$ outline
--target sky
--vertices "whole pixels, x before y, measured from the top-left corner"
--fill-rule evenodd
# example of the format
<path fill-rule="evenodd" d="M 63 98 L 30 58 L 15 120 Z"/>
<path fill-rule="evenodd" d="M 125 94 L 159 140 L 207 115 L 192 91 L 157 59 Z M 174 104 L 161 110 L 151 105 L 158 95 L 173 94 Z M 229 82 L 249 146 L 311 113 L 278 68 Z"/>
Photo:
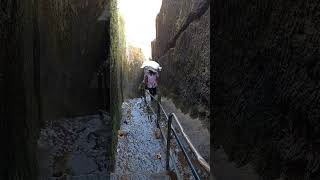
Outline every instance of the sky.
<path fill-rule="evenodd" d="M 125 27 L 127 43 L 137 47 L 141 48 L 146 58 L 147 59 L 151 58 L 151 43 L 156 37 L 156 26 L 155 21 L 156 17 L 160 10 L 161 6 L 162 0 L 118 0 L 118 6 L 120 13 L 124 17 L 125 21 Z"/>

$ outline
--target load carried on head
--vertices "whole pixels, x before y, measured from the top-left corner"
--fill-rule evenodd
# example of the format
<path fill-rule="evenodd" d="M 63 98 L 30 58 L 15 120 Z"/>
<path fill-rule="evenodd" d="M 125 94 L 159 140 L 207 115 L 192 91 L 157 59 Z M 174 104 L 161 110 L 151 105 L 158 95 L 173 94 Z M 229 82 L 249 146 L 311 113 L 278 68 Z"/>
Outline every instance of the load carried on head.
<path fill-rule="evenodd" d="M 155 72 L 160 71 L 161 71 L 162 67 L 155 61 L 149 60 L 145 61 L 144 61 L 141 67 L 141 68 L 145 68 L 146 70 L 150 70 Z"/>

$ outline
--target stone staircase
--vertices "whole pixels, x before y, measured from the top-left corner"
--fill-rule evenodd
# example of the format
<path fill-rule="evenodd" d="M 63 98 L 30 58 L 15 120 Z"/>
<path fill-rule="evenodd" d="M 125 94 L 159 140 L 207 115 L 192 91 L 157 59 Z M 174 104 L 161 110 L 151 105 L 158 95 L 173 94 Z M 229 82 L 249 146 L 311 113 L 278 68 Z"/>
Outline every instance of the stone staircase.
<path fill-rule="evenodd" d="M 53 177 L 41 178 L 38 180 L 169 180 L 171 179 L 169 175 L 168 176 L 166 172 L 161 172 L 163 173 L 152 173 L 154 174 L 146 173 L 141 173 L 121 174 L 117 174 L 113 173 L 109 174 L 100 173 L 84 175 L 75 176 L 71 176 L 67 175 L 62 177 Z"/>

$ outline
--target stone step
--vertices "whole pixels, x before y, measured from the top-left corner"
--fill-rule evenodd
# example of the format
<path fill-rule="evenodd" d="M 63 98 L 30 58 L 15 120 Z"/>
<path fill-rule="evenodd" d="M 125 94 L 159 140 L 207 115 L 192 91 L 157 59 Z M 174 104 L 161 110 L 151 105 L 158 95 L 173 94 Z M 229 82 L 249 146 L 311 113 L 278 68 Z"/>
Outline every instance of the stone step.
<path fill-rule="evenodd" d="M 124 175 L 116 174 L 111 174 L 112 179 L 117 180 L 115 179 L 132 180 L 169 180 L 171 179 L 170 176 L 166 175 L 168 174 L 164 172 L 160 173 L 151 173 L 153 174 L 147 173 L 141 173 L 123 174 Z"/>
<path fill-rule="evenodd" d="M 93 174 L 74 176 L 57 177 L 43 178 L 39 178 L 42 180 L 170 180 L 171 178 L 164 172 L 160 173 L 151 173 L 153 174 L 146 173 L 142 173 L 122 174 L 117 174 L 113 173 L 109 174 Z"/>

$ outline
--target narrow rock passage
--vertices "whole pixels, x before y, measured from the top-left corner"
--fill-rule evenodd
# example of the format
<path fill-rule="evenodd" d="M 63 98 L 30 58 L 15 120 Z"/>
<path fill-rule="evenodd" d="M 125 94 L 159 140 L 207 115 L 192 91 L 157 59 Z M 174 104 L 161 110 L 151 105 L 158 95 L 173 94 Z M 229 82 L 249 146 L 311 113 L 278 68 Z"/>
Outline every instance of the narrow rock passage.
<path fill-rule="evenodd" d="M 144 172 L 148 174 L 153 173 L 159 173 L 165 171 L 165 149 L 162 144 L 161 139 L 157 139 L 155 135 L 156 129 L 155 116 L 149 116 L 145 105 L 142 99 L 137 98 L 135 99 L 130 99 L 123 103 L 122 108 L 122 112 L 123 118 L 121 123 L 121 127 L 119 131 L 116 160 L 115 173 L 118 174 L 127 174 L 140 172 Z"/>

